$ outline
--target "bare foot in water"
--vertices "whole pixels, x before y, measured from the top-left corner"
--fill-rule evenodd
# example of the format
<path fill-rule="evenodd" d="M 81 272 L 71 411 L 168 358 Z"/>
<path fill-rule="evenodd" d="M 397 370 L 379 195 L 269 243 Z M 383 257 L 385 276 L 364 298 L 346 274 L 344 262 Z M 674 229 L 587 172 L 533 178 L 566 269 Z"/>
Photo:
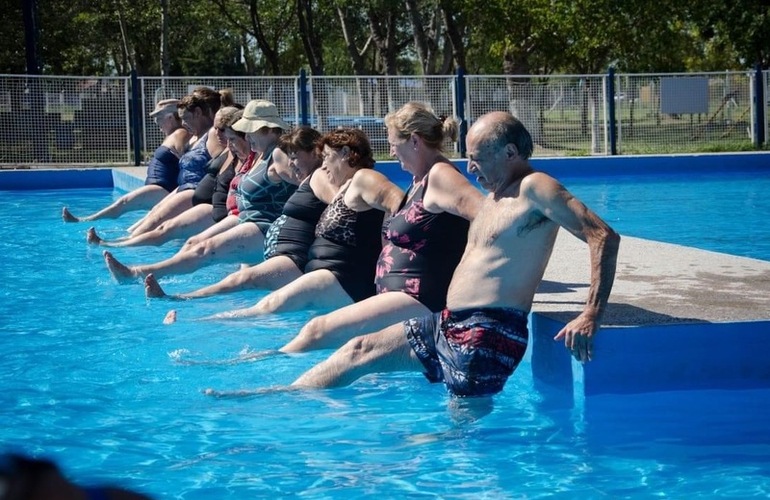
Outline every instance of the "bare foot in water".
<path fill-rule="evenodd" d="M 108 269 L 114 278 L 121 283 L 132 281 L 138 277 L 137 273 L 127 266 L 117 261 L 113 255 L 108 251 L 104 251 L 103 254 Z"/>
<path fill-rule="evenodd" d="M 67 207 L 63 207 L 62 212 L 62 218 L 64 222 L 80 222 L 80 219 L 72 214 L 71 213 L 68 209 Z"/>
<path fill-rule="evenodd" d="M 163 321 L 164 324 L 171 324 L 175 323 L 177 318 L 177 314 L 176 310 L 170 310 L 166 315 Z"/>
<path fill-rule="evenodd" d="M 145 288 L 145 294 L 147 298 L 161 298 L 166 297 L 166 294 L 161 287 L 156 279 L 153 274 L 148 274 L 145 278 L 144 282 Z"/>
<path fill-rule="evenodd" d="M 87 243 L 92 244 L 98 245 L 101 244 L 102 240 L 97 234 L 95 228 L 91 227 L 87 230 L 87 234 L 86 239 Z"/>

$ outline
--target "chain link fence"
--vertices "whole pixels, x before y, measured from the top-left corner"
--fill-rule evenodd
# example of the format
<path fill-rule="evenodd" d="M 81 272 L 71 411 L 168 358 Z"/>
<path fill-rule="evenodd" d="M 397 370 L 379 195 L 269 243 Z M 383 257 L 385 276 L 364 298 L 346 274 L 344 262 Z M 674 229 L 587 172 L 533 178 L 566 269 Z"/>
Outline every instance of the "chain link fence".
<path fill-rule="evenodd" d="M 0 135 L 1 139 L 0 164 L 12 164 L 57 163 L 62 164 L 127 163 L 132 160 L 130 152 L 129 77 L 101 78 L 24 76 L 0 75 Z"/>
<path fill-rule="evenodd" d="M 467 120 L 471 123 L 480 116 L 491 111 L 508 111 L 519 118 L 533 136 L 536 156 L 550 156 L 608 154 L 606 94 L 605 75 L 571 75 L 542 77 L 534 76 L 475 76 L 467 75 L 466 86 Z"/>
<path fill-rule="evenodd" d="M 618 153 L 626 154 L 673 153 L 752 149 L 754 125 L 752 121 L 753 73 L 741 72 L 691 74 L 678 73 L 668 74 L 634 74 L 616 75 L 615 101 L 618 142 Z"/>
<path fill-rule="evenodd" d="M 374 153 L 382 157 L 389 153 L 386 131 L 383 118 L 389 113 L 396 110 L 409 101 L 420 101 L 430 103 L 436 113 L 445 116 L 457 116 L 455 105 L 455 78 L 450 76 L 404 77 L 370 76 L 372 77 L 313 77 L 309 79 L 310 107 L 310 124 L 323 132 L 342 126 L 361 128 L 369 136 Z M 449 152 L 458 152 L 457 143 L 448 141 L 443 148 Z"/>
<path fill-rule="evenodd" d="M 535 139 L 535 156 L 610 155 L 612 112 L 614 106 L 616 152 L 623 154 L 649 154 L 746 150 L 756 148 L 755 130 L 765 130 L 764 144 L 768 144 L 768 97 L 770 93 L 770 72 L 743 72 L 648 74 L 615 74 L 613 95 L 609 96 L 609 75 L 512 75 L 315 77 L 140 77 L 134 89 L 130 77 L 95 78 L 0 75 L 0 165 L 55 164 L 131 164 L 144 161 L 162 141 L 162 132 L 146 117 L 159 99 L 180 98 L 201 84 L 218 90 L 231 89 L 237 102 L 244 104 L 253 99 L 273 100 L 287 121 L 294 124 L 307 123 L 324 132 L 343 125 L 361 128 L 370 136 L 375 154 L 384 159 L 389 151 L 383 118 L 410 100 L 428 102 L 439 115 L 462 117 L 469 126 L 482 114 L 496 110 L 510 111 L 526 125 Z M 756 123 L 756 93 L 764 90 L 764 123 Z M 450 156 L 460 156 L 460 143 L 447 141 L 444 148 Z M 134 151 L 135 142 L 141 144 L 139 152 Z M 134 108 L 140 116 L 131 116 Z"/>
<path fill-rule="evenodd" d="M 770 142 L 770 127 L 767 126 L 770 125 L 770 103 L 770 70 L 762 72 L 762 78 L 763 82 L 762 87 L 764 90 L 763 94 L 765 97 L 764 107 L 765 105 L 765 111 L 763 115 L 765 119 L 765 125 L 763 129 L 765 132 L 765 139 L 764 143 L 766 147 Z"/>

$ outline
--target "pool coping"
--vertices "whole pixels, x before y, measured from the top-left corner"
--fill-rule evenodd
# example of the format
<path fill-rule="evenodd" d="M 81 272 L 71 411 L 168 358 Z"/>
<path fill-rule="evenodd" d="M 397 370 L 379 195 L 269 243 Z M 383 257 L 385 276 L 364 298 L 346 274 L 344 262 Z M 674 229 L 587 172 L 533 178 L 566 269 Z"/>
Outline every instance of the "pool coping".
<path fill-rule="evenodd" d="M 562 229 L 559 235 L 542 283 L 535 297 L 530 322 L 532 342 L 532 368 L 534 377 L 555 387 L 584 396 L 607 393 L 625 393 L 678 390 L 770 387 L 770 350 L 765 347 L 770 334 L 770 262 L 627 236 L 622 236 L 615 281 L 601 329 L 596 336 L 594 360 L 585 364 L 572 360 L 565 348 L 552 340 L 558 331 L 582 310 L 590 280 L 590 258 L 587 245 Z"/>

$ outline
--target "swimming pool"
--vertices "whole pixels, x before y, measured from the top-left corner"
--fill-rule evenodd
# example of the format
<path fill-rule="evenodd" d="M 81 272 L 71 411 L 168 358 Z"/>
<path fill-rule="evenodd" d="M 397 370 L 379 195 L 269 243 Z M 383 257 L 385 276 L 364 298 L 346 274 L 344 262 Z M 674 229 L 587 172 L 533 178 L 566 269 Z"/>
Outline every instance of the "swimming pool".
<path fill-rule="evenodd" d="M 329 391 L 267 395 L 241 400 L 216 400 L 201 395 L 202 388 L 234 389 L 287 383 L 329 353 L 324 351 L 254 363 L 212 366 L 183 364 L 190 360 L 222 360 L 244 351 L 272 348 L 289 339 L 311 315 L 311 311 L 244 322 L 199 323 L 188 319 L 253 302 L 259 293 L 172 304 L 180 313 L 180 322 L 166 327 L 160 322 L 172 303 L 145 300 L 140 284 L 117 285 L 108 277 L 99 250 L 84 245 L 85 225 L 64 225 L 59 218 L 63 203 L 84 212 L 102 206 L 112 191 L 103 190 L 4 192 L 0 204 L 0 240 L 2 296 L 0 303 L 0 371 L 2 375 L 0 439 L 5 448 L 54 457 L 77 480 L 117 482 L 163 498 L 232 498 L 299 495 L 314 498 L 358 497 L 374 494 L 390 497 L 536 497 L 556 494 L 566 497 L 697 496 L 745 497 L 770 495 L 770 437 L 766 425 L 770 412 L 770 390 L 704 391 L 594 396 L 582 407 L 566 406 L 561 398 L 535 387 L 526 359 L 486 417 L 469 422 L 463 409 L 452 406 L 442 387 L 427 384 L 420 375 L 398 374 L 368 378 L 348 388 Z M 616 179 L 606 185 L 593 180 L 564 180 L 569 187 L 622 233 L 730 252 L 770 260 L 769 237 L 763 219 L 770 212 L 766 198 L 770 177 L 755 174 L 693 179 L 671 177 L 648 181 Z M 170 291 L 186 290 L 198 281 L 212 281 L 228 270 L 224 265 L 162 282 Z M 117 249 L 116 255 L 128 262 L 158 258 L 174 251 L 164 248 Z M 99 231 L 116 233 L 134 218 L 98 223 Z"/>

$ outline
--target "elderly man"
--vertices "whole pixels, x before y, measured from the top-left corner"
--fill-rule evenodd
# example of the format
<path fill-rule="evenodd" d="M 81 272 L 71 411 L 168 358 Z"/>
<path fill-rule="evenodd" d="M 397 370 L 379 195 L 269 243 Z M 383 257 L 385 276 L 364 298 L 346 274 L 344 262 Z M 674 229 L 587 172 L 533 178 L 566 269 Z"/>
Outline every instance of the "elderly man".
<path fill-rule="evenodd" d="M 431 382 L 444 382 L 452 395 L 459 396 L 487 396 L 499 392 L 522 358 L 528 341 L 527 316 L 551 255 L 559 227 L 563 227 L 590 246 L 591 274 L 588 300 L 581 314 L 565 326 L 556 336 L 577 359 L 584 362 L 591 359 L 593 338 L 596 333 L 612 287 L 620 238 L 608 225 L 550 176 L 533 170 L 529 160 L 533 147 L 530 134 L 518 120 L 508 113 L 495 112 L 483 116 L 473 125 L 467 136 L 468 170 L 489 193 L 469 230 L 467 247 L 449 286 L 446 309 L 439 313 L 393 325 L 383 330 L 351 340 L 329 358 L 304 374 L 291 385 L 295 387 L 333 387 L 345 385 L 368 373 L 410 370 L 422 371 Z"/>

